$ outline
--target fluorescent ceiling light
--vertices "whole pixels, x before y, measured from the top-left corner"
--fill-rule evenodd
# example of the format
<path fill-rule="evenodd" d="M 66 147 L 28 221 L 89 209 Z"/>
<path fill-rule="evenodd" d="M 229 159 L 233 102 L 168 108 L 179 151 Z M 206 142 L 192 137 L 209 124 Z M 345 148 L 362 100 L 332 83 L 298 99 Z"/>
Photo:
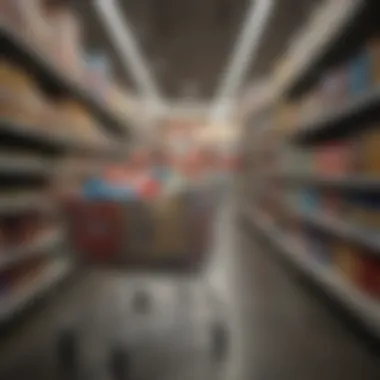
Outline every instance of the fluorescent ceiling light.
<path fill-rule="evenodd" d="M 260 40 L 270 17 L 274 2 L 271 0 L 253 0 L 245 22 L 244 23 L 239 37 L 235 45 L 231 60 L 222 78 L 221 84 L 216 95 L 216 100 L 211 112 L 211 118 L 218 120 L 227 118 L 233 106 L 233 100 L 237 93 L 251 63 L 256 57 Z"/>
<path fill-rule="evenodd" d="M 151 72 L 140 51 L 126 19 L 121 16 L 122 12 L 119 8 L 115 0 L 95 0 L 95 6 L 99 15 L 102 19 L 106 28 L 117 51 L 126 68 L 130 70 L 133 78 L 139 90 L 149 103 L 154 104 L 159 108 L 162 102 L 158 89 L 152 77 Z"/>

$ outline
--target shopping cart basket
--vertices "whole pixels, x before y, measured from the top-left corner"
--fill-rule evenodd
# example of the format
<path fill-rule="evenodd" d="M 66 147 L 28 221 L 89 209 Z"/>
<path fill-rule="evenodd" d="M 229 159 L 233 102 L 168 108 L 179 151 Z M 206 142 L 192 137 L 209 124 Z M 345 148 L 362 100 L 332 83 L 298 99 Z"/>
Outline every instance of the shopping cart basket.
<path fill-rule="evenodd" d="M 184 192 L 151 200 L 131 200 L 117 201 L 95 200 L 76 200 L 68 202 L 66 209 L 72 247 L 84 269 L 91 267 L 115 270 L 127 274 L 159 272 L 197 275 L 207 255 L 209 243 L 211 239 L 214 207 L 212 198 L 207 193 L 197 192 Z M 63 368 L 73 371 L 78 367 L 77 341 L 78 337 L 76 326 L 70 325 L 60 332 L 58 347 Z M 109 348 L 110 368 L 115 379 L 128 379 L 130 352 L 122 345 L 118 344 Z M 216 323 L 209 327 L 215 342 L 215 351 L 219 352 L 225 341 L 224 324 Z M 150 296 L 143 291 L 136 291 L 133 302 L 136 312 L 143 312 L 149 309 Z M 83 309 L 93 307 L 84 302 Z"/>

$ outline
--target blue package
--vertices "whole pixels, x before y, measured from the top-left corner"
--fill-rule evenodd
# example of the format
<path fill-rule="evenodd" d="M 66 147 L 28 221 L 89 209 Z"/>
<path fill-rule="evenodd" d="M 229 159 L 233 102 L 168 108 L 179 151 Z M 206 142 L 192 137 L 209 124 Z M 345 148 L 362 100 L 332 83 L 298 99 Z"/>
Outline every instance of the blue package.
<path fill-rule="evenodd" d="M 367 52 L 363 52 L 352 60 L 349 66 L 349 89 L 351 94 L 357 94 L 365 91 L 369 89 L 371 84 L 371 60 L 369 55 Z"/>
<path fill-rule="evenodd" d="M 300 193 L 300 207 L 301 211 L 310 212 L 314 211 L 318 209 L 320 204 L 320 199 L 319 194 L 317 190 L 309 189 L 305 189 L 307 190 L 302 190 Z"/>
<path fill-rule="evenodd" d="M 102 179 L 98 178 L 92 178 L 88 180 L 87 180 L 84 185 L 83 194 L 86 199 L 103 199 L 106 193 L 106 185 Z"/>

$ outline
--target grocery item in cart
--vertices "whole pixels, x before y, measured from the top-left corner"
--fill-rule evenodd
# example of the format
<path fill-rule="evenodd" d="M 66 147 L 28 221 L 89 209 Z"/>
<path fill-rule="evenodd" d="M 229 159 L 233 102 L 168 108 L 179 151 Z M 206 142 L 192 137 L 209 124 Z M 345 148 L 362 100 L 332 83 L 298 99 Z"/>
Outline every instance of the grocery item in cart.
<path fill-rule="evenodd" d="M 187 211 L 187 204 L 183 194 L 179 193 L 179 194 L 158 198 L 154 204 L 155 226 L 155 242 L 154 251 L 155 255 L 161 258 L 172 258 L 186 255 L 186 252 L 188 248 L 188 231 L 186 227 Z"/>

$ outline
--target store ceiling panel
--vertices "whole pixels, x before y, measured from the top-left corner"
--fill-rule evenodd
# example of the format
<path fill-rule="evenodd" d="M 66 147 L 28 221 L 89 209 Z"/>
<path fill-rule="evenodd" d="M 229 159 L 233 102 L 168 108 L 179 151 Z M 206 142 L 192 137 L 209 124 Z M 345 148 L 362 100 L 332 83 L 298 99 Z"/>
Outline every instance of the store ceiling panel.
<path fill-rule="evenodd" d="M 171 99 L 189 97 L 204 99 L 210 99 L 214 96 L 222 74 L 226 68 L 246 14 L 251 3 L 251 0 L 128 0 L 116 0 L 130 27 L 163 96 Z M 277 59 L 286 49 L 291 38 L 307 20 L 313 7 L 325 0 L 275 0 L 274 11 L 259 48 L 258 60 L 252 63 L 249 72 L 249 80 L 252 81 L 269 73 Z M 91 6 L 91 2 L 78 2 L 80 11 L 85 21 L 85 39 L 88 46 L 93 50 L 105 49 L 112 59 L 116 76 L 132 89 L 134 82 L 131 78 L 131 73 L 126 70 L 113 47 L 101 22 Z"/>

